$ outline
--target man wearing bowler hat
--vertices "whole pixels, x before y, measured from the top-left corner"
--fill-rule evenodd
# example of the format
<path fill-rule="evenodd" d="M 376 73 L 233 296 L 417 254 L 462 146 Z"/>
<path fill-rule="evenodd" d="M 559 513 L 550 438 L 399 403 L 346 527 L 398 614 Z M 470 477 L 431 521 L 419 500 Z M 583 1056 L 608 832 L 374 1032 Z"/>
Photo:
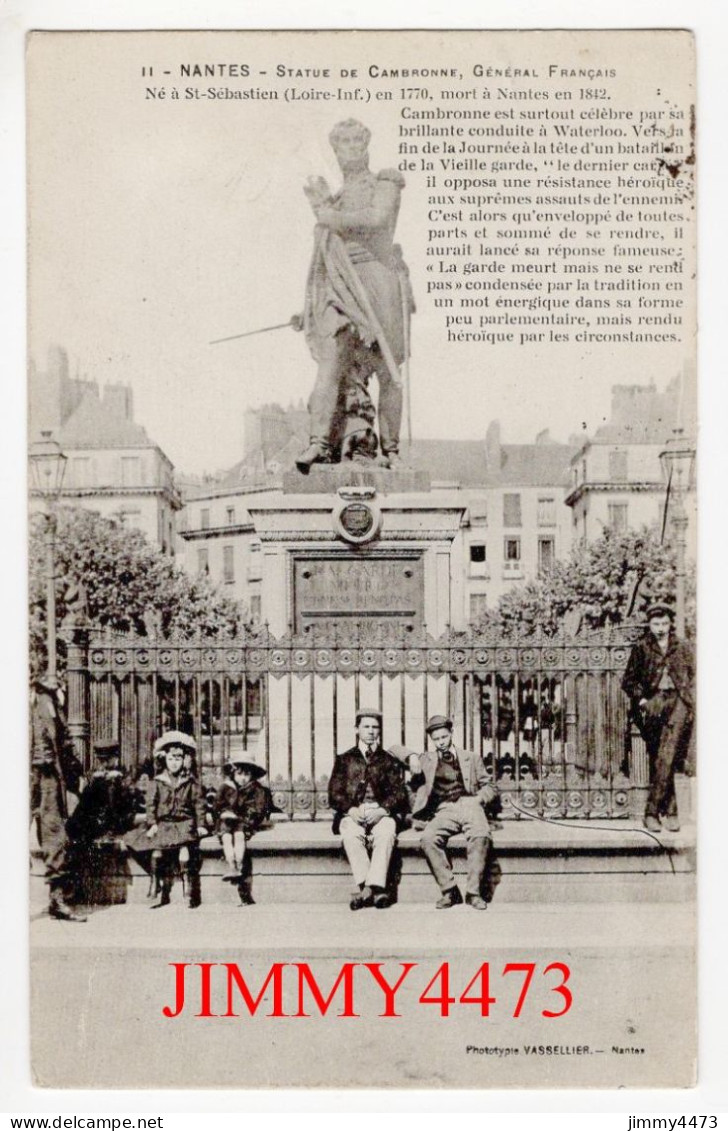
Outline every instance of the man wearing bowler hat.
<path fill-rule="evenodd" d="M 686 755 L 690 762 L 692 752 L 691 743 L 694 713 L 694 666 L 691 649 L 673 632 L 674 610 L 664 603 L 655 603 L 647 609 L 648 626 L 643 638 L 633 646 L 622 682 L 622 689 L 630 700 L 632 717 L 645 741 L 650 769 L 650 784 L 644 818 L 645 828 L 655 832 L 661 831 L 660 818 L 668 831 L 676 832 L 680 829 L 674 780 L 676 766 Z"/>
<path fill-rule="evenodd" d="M 356 886 L 350 902 L 350 909 L 357 910 L 372 905 L 382 910 L 392 904 L 387 889 L 389 867 L 398 831 L 402 828 L 409 807 L 404 765 L 381 746 L 382 715 L 378 710 L 363 708 L 356 713 L 356 745 L 336 757 L 329 785 L 329 803 L 334 812 L 333 833 L 340 833 Z"/>
<path fill-rule="evenodd" d="M 442 714 L 430 717 L 426 730 L 436 749 L 410 758 L 411 787 L 417 791 L 412 806 L 413 817 L 428 820 L 421 839 L 421 845 L 431 871 L 442 893 L 435 907 L 446 909 L 462 903 L 463 899 L 455 880 L 446 849 L 449 839 L 455 835 L 464 832 L 467 845 L 467 874 L 465 903 L 477 910 L 487 910 L 487 904 L 481 896 L 481 887 L 488 860 L 490 829 L 484 808 L 497 798 L 497 790 L 489 781 L 482 757 L 473 752 L 462 750 L 453 744 L 453 722 Z"/>

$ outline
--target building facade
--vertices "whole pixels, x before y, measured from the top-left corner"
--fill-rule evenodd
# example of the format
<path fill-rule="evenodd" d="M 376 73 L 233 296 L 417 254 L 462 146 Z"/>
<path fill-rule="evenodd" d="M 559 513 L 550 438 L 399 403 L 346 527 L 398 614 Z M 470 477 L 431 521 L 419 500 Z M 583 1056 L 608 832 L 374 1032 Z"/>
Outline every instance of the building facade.
<path fill-rule="evenodd" d="M 182 504 L 175 482 L 173 464 L 134 419 L 132 388 L 124 384 L 109 384 L 102 388 L 94 381 L 70 378 L 66 352 L 56 347 L 50 353 L 46 369 L 31 368 L 29 383 L 30 441 L 39 439 L 42 431 L 49 431 L 68 457 L 60 504 L 87 508 L 103 515 L 121 517 L 130 527 L 140 530 L 155 547 L 172 556 L 176 551 L 176 518 Z"/>
<path fill-rule="evenodd" d="M 657 528 L 669 536 L 670 498 L 660 457 L 678 421 L 690 439 L 695 437 L 695 416 L 681 404 L 681 379 L 674 379 L 662 394 L 653 386 L 617 386 L 613 387 L 611 419 L 574 453 L 570 467 L 570 485 L 565 501 L 571 512 L 572 540 L 590 542 L 598 538 L 607 527 L 620 532 L 645 526 Z M 690 484 L 680 484 L 687 492 L 686 507 L 690 524 L 688 538 L 689 551 L 694 557 L 695 537 L 695 496 Z"/>
<path fill-rule="evenodd" d="M 494 605 L 506 590 L 549 569 L 555 560 L 569 553 L 571 542 L 570 511 L 564 506 L 570 461 L 576 445 L 556 443 L 544 432 L 530 445 L 502 444 L 498 423 L 493 423 L 483 441 L 415 441 L 407 462 L 426 475 L 430 485 L 425 498 L 411 498 L 413 508 L 456 507 L 462 516 L 449 553 L 451 580 L 450 610 L 452 626 L 463 626 Z M 252 445 L 243 460 L 219 480 L 187 488 L 180 532 L 184 565 L 192 575 L 204 572 L 246 605 L 253 620 L 262 614 L 264 557 L 260 537 L 251 513 L 282 502 L 284 474 L 306 437 L 307 417 L 299 405 L 286 412 L 275 405 L 248 412 L 245 433 Z"/>

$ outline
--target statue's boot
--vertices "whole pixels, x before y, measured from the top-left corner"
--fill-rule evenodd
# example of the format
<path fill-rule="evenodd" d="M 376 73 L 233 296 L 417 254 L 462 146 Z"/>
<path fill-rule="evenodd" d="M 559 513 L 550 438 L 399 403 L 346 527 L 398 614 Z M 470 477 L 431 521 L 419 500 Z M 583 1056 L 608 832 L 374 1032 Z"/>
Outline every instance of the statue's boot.
<path fill-rule="evenodd" d="M 306 449 L 295 461 L 298 470 L 303 474 L 308 474 L 313 463 L 331 463 L 331 455 L 330 446 L 325 442 L 313 440 Z"/>

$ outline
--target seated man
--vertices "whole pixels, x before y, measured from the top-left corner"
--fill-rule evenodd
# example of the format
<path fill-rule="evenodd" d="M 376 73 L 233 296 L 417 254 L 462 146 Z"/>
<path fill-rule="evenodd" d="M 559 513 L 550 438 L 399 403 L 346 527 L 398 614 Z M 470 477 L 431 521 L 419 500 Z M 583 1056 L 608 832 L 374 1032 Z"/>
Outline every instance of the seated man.
<path fill-rule="evenodd" d="M 339 832 L 357 887 L 350 902 L 353 911 L 372 905 L 381 909 L 392 904 L 386 889 L 390 862 L 398 831 L 403 825 L 408 806 L 404 766 L 381 746 L 381 712 L 363 708 L 356 715 L 357 744 L 335 759 L 329 786 L 329 804 L 334 812 L 333 833 Z"/>
<path fill-rule="evenodd" d="M 410 757 L 411 787 L 417 791 L 412 807 L 413 817 L 428 820 L 421 839 L 421 845 L 431 871 L 441 890 L 441 897 L 435 905 L 442 910 L 463 903 L 446 851 L 448 840 L 462 831 L 466 836 L 468 869 L 465 902 L 476 910 L 487 910 L 487 904 L 481 896 L 481 886 L 487 865 L 490 833 L 485 807 L 497 798 L 497 791 L 488 779 L 482 757 L 475 753 L 458 749 L 453 742 L 453 722 L 444 716 L 437 715 L 430 718 L 426 730 L 434 743 L 436 751 Z"/>

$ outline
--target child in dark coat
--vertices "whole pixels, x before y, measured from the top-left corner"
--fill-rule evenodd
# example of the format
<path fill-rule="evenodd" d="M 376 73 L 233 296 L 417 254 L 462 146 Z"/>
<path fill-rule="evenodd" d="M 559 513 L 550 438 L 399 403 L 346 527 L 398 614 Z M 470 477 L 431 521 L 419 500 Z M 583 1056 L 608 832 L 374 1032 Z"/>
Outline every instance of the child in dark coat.
<path fill-rule="evenodd" d="M 171 731 L 165 733 L 155 744 L 154 753 L 164 762 L 165 768 L 156 774 L 150 785 L 147 805 L 146 828 L 140 829 L 125 838 L 128 847 L 137 852 L 151 851 L 151 870 L 154 881 L 155 894 L 159 897 L 154 907 L 169 905 L 175 868 L 177 861 L 183 877 L 187 906 L 194 907 L 199 905 L 193 873 L 196 847 L 200 837 L 207 835 L 200 787 L 195 777 L 189 774 L 184 765 L 185 751 L 196 751 L 196 745 L 192 737 L 181 732 Z"/>
<path fill-rule="evenodd" d="M 247 757 L 231 759 L 225 766 L 225 776 L 218 791 L 215 808 L 217 819 L 217 829 L 228 871 L 223 877 L 223 881 L 237 884 L 242 905 L 254 904 L 251 888 L 251 878 L 249 860 L 246 855 L 248 841 L 268 818 L 274 807 L 269 789 L 261 785 L 259 779 L 265 775 L 265 770 Z"/>

